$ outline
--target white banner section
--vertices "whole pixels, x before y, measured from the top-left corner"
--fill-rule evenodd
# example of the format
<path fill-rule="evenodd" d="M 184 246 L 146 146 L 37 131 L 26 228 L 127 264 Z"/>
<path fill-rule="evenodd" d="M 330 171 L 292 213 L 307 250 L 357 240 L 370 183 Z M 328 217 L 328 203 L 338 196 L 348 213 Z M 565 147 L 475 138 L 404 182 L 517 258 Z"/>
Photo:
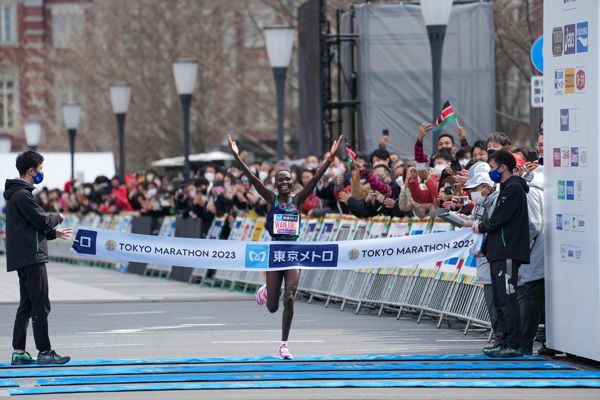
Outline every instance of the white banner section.
<path fill-rule="evenodd" d="M 438 261 L 454 258 L 466 258 L 481 249 L 482 235 L 473 233 L 470 229 L 462 229 L 457 231 L 391 238 L 333 242 L 268 242 L 264 243 L 229 240 L 216 240 L 162 237 L 136 234 L 107 230 L 82 228 L 77 231 L 72 250 L 75 254 L 91 259 L 170 265 L 186 267 L 228 270 L 253 270 L 257 271 L 282 270 L 295 268 L 306 269 L 327 269 L 350 270 L 422 264 L 433 264 Z"/>

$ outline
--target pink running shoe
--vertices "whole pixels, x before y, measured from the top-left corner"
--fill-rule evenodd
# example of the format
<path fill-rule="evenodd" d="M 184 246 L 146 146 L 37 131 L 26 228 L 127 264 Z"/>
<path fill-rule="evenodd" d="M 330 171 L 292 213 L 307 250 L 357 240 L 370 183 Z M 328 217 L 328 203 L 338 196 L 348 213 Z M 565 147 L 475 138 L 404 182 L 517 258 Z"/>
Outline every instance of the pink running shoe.
<path fill-rule="evenodd" d="M 258 289 L 256 293 L 256 300 L 257 304 L 262 306 L 266 303 L 267 299 L 267 288 L 266 284 L 265 284 L 258 288 Z"/>
<path fill-rule="evenodd" d="M 290 352 L 289 351 L 288 347 L 285 345 L 281 345 L 279 349 L 279 355 L 281 359 L 286 360 L 292 360 L 294 359 Z"/>

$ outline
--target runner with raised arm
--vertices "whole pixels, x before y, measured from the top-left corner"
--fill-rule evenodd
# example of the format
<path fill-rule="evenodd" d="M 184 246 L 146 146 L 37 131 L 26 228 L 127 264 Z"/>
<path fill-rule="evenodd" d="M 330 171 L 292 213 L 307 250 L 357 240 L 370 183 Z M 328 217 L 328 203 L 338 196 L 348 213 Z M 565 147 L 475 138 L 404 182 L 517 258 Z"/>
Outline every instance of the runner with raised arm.
<path fill-rule="evenodd" d="M 258 193 L 264 198 L 268 205 L 267 222 L 267 229 L 273 241 L 295 241 L 299 238 L 300 212 L 303 203 L 310 195 L 333 161 L 344 136 L 341 136 L 333 142 L 329 157 L 321 164 L 312 178 L 298 194 L 292 195 L 291 191 L 294 186 L 291 170 L 283 169 L 277 172 L 275 176 L 275 192 L 266 188 L 261 180 L 252 173 L 240 156 L 237 145 L 229 135 L 228 140 L 233 156 Z M 278 311 L 281 286 L 283 281 L 285 283 L 283 300 L 284 308 L 282 319 L 282 341 L 278 351 L 281 359 L 292 360 L 293 358 L 289 351 L 287 343 L 293 318 L 293 308 L 300 272 L 297 268 L 283 271 L 267 271 L 266 276 L 266 284 L 257 289 L 256 298 L 258 305 L 267 304 L 267 309 L 272 313 Z"/>

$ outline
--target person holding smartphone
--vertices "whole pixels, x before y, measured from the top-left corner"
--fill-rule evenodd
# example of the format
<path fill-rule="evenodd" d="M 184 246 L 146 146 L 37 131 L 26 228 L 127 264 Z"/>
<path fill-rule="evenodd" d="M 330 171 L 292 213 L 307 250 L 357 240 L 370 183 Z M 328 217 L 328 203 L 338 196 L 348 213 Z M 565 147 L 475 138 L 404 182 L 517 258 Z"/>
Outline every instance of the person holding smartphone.
<path fill-rule="evenodd" d="M 389 142 L 390 138 L 388 129 L 384 129 L 382 132 L 382 135 L 379 144 L 379 148 L 383 150 L 387 150 L 387 145 Z"/>
<path fill-rule="evenodd" d="M 428 123 L 422 123 L 419 128 L 417 139 L 414 146 L 414 155 L 416 163 L 429 163 L 429 158 L 424 153 L 423 142 L 426 135 L 431 133 L 433 126 Z M 444 133 L 438 137 L 437 148 L 438 152 L 446 151 L 452 154 L 455 152 L 455 143 L 454 138 L 452 135 Z M 466 136 L 466 130 L 461 126 L 458 130 L 458 134 L 460 141 L 460 148 L 469 146 Z"/>

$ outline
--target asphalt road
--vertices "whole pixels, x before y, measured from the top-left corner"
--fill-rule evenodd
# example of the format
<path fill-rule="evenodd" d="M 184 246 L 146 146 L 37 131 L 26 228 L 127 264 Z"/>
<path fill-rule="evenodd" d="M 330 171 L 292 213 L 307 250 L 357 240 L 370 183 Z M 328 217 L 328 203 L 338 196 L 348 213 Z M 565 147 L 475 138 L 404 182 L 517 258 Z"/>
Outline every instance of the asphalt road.
<path fill-rule="evenodd" d="M 51 336 L 54 349 L 75 359 L 99 359 L 225 357 L 276 355 L 280 339 L 281 311 L 270 315 L 264 307 L 257 306 L 252 296 L 215 289 L 196 288 L 203 294 L 195 300 L 175 301 L 166 295 L 160 300 L 105 301 L 99 302 L 62 301 L 54 303 L 50 319 Z M 487 341 L 487 333 L 471 331 L 466 337 L 459 327 L 437 329 L 432 321 L 425 319 L 418 325 L 410 315 L 397 321 L 394 315 L 385 315 L 380 318 L 366 310 L 355 316 L 352 309 L 341 312 L 336 304 L 325 310 L 321 302 L 311 304 L 301 301 L 296 304 L 296 311 L 289 348 L 295 356 L 383 354 L 424 354 L 479 353 Z M 188 399 L 206 398 L 217 399 L 438 399 L 600 399 L 600 390 L 564 390 L 434 389 L 285 389 L 281 390 L 253 390 L 157 392 L 35 396 L 36 399 L 163 399 L 167 398 Z M 0 351 L 8 362 L 11 351 L 12 324 L 17 304 L 0 304 Z M 180 291 L 190 290 L 190 285 L 123 274 L 129 293 L 142 290 L 145 285 L 165 285 L 175 295 Z M 89 273 L 99 275 L 90 286 L 101 284 L 101 275 L 113 279 L 119 273 L 89 268 Z M 64 281 L 70 267 L 79 275 L 87 271 L 81 267 L 61 266 Z M 29 350 L 34 353 L 33 337 L 30 333 Z"/>

